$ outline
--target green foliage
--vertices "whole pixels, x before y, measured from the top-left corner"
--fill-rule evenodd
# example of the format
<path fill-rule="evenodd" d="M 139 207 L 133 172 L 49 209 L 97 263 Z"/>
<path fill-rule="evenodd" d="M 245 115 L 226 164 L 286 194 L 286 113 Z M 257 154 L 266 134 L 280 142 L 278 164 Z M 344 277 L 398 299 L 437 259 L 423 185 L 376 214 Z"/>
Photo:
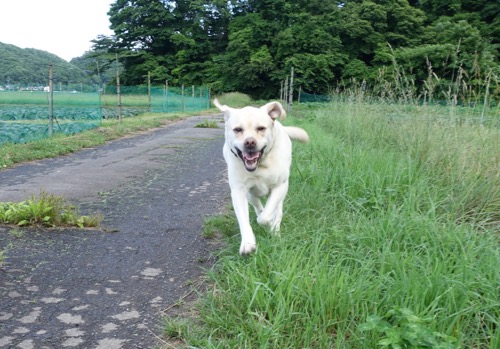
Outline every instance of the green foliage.
<path fill-rule="evenodd" d="M 282 80 L 289 74 L 291 66 L 295 66 L 295 83 L 305 90 L 325 93 L 343 78 L 354 78 L 371 83 L 375 81 L 379 69 L 393 63 L 386 53 L 390 44 L 396 58 L 407 72 L 415 75 L 416 88 L 422 86 L 430 63 L 442 79 L 452 79 L 454 70 L 459 66 L 468 71 L 474 66 L 486 72 L 498 68 L 498 55 L 493 46 L 497 26 L 493 15 L 499 12 L 499 5 L 488 4 L 487 10 L 458 0 L 452 4 L 424 2 L 349 1 L 340 5 L 334 2 L 273 0 L 275 1 L 243 1 L 230 4 L 221 1 L 195 2 L 189 6 L 179 2 L 162 6 L 157 2 L 140 3 L 135 6 L 125 2 L 114 4 L 110 17 L 116 16 L 116 28 L 122 42 L 136 43 L 140 41 L 145 49 L 142 55 L 151 54 L 150 61 L 158 57 L 152 44 L 156 40 L 148 41 L 133 30 L 121 31 L 124 26 L 135 28 L 136 12 L 147 13 L 153 8 L 164 14 L 162 33 L 155 37 L 172 51 L 162 53 L 162 60 L 155 63 L 165 66 L 174 80 L 194 82 L 211 81 L 215 93 L 238 90 L 256 97 L 274 97 Z M 147 61 L 135 62 L 129 59 L 127 70 L 132 71 Z M 144 19 L 140 28 L 150 27 L 153 34 L 159 30 Z M 144 69 L 128 76 L 132 78 L 145 73 Z M 207 27 L 198 23 L 211 23 Z M 183 27 L 178 26 L 182 18 Z M 156 23 L 155 16 L 150 20 Z"/>
<path fill-rule="evenodd" d="M 22 49 L 13 45 L 0 43 L 0 86 L 13 85 L 25 87 L 42 86 L 47 86 L 49 75 L 49 65 L 52 64 L 58 68 L 55 69 L 54 80 L 55 83 L 65 83 L 78 81 L 79 82 L 85 82 L 87 76 L 85 72 L 77 67 L 54 55 L 44 51 L 33 49 Z"/>
<path fill-rule="evenodd" d="M 359 326 L 360 330 L 365 332 L 372 331 L 379 333 L 382 337 L 376 345 L 383 348 L 402 349 L 406 348 L 411 349 L 427 348 L 442 349 L 452 349 L 457 348 L 457 339 L 439 332 L 435 332 L 429 329 L 432 325 L 432 318 L 423 318 L 415 315 L 410 309 L 397 307 L 391 309 L 382 317 L 375 315 L 371 315 L 367 318 L 367 322 Z"/>
<path fill-rule="evenodd" d="M 234 107 L 242 107 L 246 106 L 251 105 L 253 101 L 251 97 L 245 94 L 237 92 L 232 92 L 230 93 L 226 93 L 221 95 L 217 97 L 220 103 Z"/>
<path fill-rule="evenodd" d="M 72 61 L 79 68 L 90 73 L 92 81 L 113 83 L 116 70 L 120 70 L 122 83 L 128 85 L 144 84 L 148 72 L 154 82 L 193 85 L 210 84 L 214 94 L 232 91 L 240 91 L 258 98 L 276 98 L 282 81 L 289 75 L 291 66 L 295 67 L 295 85 L 307 91 L 324 94 L 345 83 L 342 79 L 356 78 L 375 85 L 379 72 L 389 70 L 394 56 L 405 71 L 412 76 L 416 90 L 424 87 L 429 65 L 445 84 L 453 81 L 459 68 L 468 71 L 499 74 L 500 14 L 500 2 L 487 0 L 389 1 L 370 0 L 352 1 L 261 0 L 225 1 L 221 0 L 171 1 L 119 1 L 111 4 L 109 15 L 114 36 L 99 36 L 94 41 L 93 50 Z M 32 68 L 31 60 L 4 69 L 11 80 L 25 81 Z M 21 51 L 6 56 L 1 62 L 20 61 L 29 51 Z M 76 80 L 62 75 L 58 81 Z M 0 84 L 2 79 L 0 62 Z"/>
<path fill-rule="evenodd" d="M 50 195 L 42 191 L 38 197 L 33 196 L 29 199 L 18 203 L 12 203 L 6 202 L 0 203 L 0 223 L 9 224 L 15 224 L 19 226 L 23 226 L 39 224 L 46 226 L 77 226 L 81 228 L 88 227 L 95 227 L 99 225 L 101 219 L 98 215 L 92 216 L 79 216 L 75 207 L 67 204 L 62 197 Z"/>

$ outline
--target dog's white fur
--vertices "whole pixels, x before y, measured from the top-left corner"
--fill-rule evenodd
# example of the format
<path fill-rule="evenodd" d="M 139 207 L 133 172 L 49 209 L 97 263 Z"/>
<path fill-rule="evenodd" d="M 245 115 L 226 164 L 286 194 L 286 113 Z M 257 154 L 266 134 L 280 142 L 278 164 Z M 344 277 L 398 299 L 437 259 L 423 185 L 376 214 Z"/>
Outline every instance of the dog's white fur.
<path fill-rule="evenodd" d="M 309 139 L 308 134 L 301 128 L 283 126 L 277 119 L 283 120 L 287 114 L 279 102 L 271 102 L 259 108 L 249 107 L 238 109 L 222 105 L 216 98 L 213 102 L 216 107 L 224 113 L 225 125 L 225 143 L 223 149 L 223 155 L 228 167 L 228 176 L 234 210 L 239 224 L 241 236 L 240 254 L 244 255 L 256 252 L 256 239 L 250 224 L 248 208 L 248 202 L 253 206 L 257 215 L 257 222 L 261 225 L 269 226 L 272 232 L 279 233 L 283 210 L 283 202 L 287 193 L 292 153 L 291 139 L 306 143 Z M 259 198 L 264 196 L 268 196 L 265 208 Z"/>

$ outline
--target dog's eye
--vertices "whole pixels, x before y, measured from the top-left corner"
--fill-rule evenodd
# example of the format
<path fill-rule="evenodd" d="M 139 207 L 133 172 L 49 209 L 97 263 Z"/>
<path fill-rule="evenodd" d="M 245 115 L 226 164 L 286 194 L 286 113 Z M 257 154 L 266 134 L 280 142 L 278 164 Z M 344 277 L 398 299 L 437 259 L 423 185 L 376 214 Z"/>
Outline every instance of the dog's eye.
<path fill-rule="evenodd" d="M 244 131 L 243 130 L 241 127 L 237 127 L 232 130 L 236 133 L 240 133 Z"/>
<path fill-rule="evenodd" d="M 265 131 L 266 129 L 267 128 L 263 126 L 259 126 L 258 128 L 257 126 L 257 131 Z"/>

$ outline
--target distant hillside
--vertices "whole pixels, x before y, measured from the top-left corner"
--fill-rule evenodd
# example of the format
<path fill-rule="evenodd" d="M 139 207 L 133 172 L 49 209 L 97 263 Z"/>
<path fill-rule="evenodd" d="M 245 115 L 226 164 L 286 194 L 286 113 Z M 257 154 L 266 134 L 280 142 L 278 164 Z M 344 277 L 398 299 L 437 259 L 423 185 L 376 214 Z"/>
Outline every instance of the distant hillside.
<path fill-rule="evenodd" d="M 87 75 L 83 70 L 55 55 L 45 51 L 30 48 L 24 49 L 8 44 L 0 43 L 0 87 L 11 86 L 25 87 L 38 86 L 46 86 L 48 83 L 49 69 L 49 65 L 53 63 L 54 69 L 54 83 L 60 83 L 64 84 L 73 83 L 79 83 L 88 81 Z"/>

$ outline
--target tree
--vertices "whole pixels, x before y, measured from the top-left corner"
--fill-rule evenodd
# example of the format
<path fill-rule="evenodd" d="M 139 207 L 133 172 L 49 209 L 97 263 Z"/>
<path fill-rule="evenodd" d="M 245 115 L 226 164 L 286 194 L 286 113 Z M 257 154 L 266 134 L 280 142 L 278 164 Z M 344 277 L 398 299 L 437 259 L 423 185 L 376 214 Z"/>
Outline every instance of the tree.
<path fill-rule="evenodd" d="M 347 0 L 343 1 L 299 0 L 116 0 L 108 11 L 115 36 L 98 38 L 95 43 L 95 49 L 101 59 L 117 55 L 124 68 L 123 84 L 142 84 L 149 72 L 154 81 L 162 82 L 167 79 L 174 84 L 199 84 L 210 83 L 216 92 L 237 90 L 262 98 L 275 97 L 282 81 L 294 66 L 296 83 L 311 91 L 323 93 L 343 80 L 355 79 L 373 82 L 382 68 L 386 70 L 395 62 L 414 78 L 417 87 L 427 78 L 429 65 L 444 79 L 451 79 L 456 68 L 475 69 L 498 68 L 500 29 L 500 1 L 482 0 Z"/>

